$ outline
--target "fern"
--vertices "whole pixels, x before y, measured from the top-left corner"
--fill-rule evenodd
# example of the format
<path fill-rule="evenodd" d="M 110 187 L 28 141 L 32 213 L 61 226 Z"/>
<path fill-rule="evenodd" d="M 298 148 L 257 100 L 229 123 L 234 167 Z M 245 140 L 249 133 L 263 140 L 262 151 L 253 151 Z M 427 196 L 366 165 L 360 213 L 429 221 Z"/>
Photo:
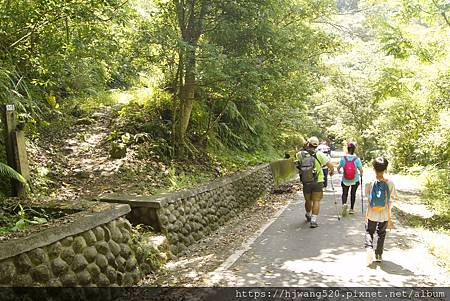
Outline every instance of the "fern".
<path fill-rule="evenodd" d="M 26 183 L 26 179 L 19 173 L 9 166 L 5 164 L 0 162 L 0 176 L 4 176 L 5 177 L 14 179 L 24 184 Z"/>

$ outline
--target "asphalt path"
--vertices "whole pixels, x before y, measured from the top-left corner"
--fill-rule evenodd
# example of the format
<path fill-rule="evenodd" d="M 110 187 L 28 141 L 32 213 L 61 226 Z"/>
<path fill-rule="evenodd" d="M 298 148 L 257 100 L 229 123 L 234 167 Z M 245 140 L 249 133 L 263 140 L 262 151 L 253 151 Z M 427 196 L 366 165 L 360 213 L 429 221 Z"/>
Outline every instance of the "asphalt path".
<path fill-rule="evenodd" d="M 312 286 L 325 287 L 366 287 L 381 286 L 394 287 L 417 286 L 432 286 L 449 287 L 449 273 L 438 265 L 436 259 L 432 256 L 416 234 L 414 229 L 402 225 L 394 219 L 394 229 L 388 230 L 382 262 L 367 266 L 366 253 L 364 247 L 364 220 L 361 210 L 361 196 L 358 188 L 355 210 L 356 214 L 347 216 L 338 221 L 337 214 L 341 198 L 340 175 L 335 175 L 333 179 L 336 192 L 325 191 L 318 220 L 320 227 L 312 229 L 304 218 L 304 200 L 301 193 L 268 224 L 239 250 L 221 265 L 211 276 L 212 284 L 219 286 L 259 287 L 263 286 L 280 287 L 308 287 Z M 403 181 L 406 183 L 397 186 L 398 190 L 415 188 L 410 181 Z M 369 172 L 364 178 L 364 182 L 374 175 Z"/>

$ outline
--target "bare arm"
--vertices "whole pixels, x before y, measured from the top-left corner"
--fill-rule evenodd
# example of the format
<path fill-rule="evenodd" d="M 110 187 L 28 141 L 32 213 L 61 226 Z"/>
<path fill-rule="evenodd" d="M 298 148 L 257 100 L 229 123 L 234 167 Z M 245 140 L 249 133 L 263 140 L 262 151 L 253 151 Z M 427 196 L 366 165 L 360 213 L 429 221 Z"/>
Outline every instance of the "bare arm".
<path fill-rule="evenodd" d="M 328 166 L 329 171 L 329 175 L 332 176 L 334 175 L 334 166 L 332 162 L 330 161 L 329 160 L 326 164 L 327 168 Z"/>

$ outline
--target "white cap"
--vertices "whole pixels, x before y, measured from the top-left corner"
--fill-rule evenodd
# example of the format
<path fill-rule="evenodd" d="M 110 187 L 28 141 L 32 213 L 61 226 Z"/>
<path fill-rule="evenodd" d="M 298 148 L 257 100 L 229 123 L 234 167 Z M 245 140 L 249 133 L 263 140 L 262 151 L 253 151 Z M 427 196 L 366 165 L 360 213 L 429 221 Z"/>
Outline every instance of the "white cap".
<path fill-rule="evenodd" d="M 319 144 L 319 139 L 317 137 L 313 136 L 311 137 L 307 140 L 308 144 L 311 144 L 309 145 L 313 146 L 317 147 Z"/>

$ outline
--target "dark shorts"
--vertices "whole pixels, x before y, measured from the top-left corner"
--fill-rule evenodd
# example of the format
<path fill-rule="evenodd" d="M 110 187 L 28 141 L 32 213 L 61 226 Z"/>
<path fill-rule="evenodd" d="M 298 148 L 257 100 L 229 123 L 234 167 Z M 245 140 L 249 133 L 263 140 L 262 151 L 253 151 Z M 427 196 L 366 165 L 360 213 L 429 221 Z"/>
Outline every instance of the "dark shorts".
<path fill-rule="evenodd" d="M 304 193 L 321 192 L 323 191 L 324 183 L 322 182 L 318 182 L 320 183 L 308 184 L 304 184 L 303 187 L 303 191 Z"/>

